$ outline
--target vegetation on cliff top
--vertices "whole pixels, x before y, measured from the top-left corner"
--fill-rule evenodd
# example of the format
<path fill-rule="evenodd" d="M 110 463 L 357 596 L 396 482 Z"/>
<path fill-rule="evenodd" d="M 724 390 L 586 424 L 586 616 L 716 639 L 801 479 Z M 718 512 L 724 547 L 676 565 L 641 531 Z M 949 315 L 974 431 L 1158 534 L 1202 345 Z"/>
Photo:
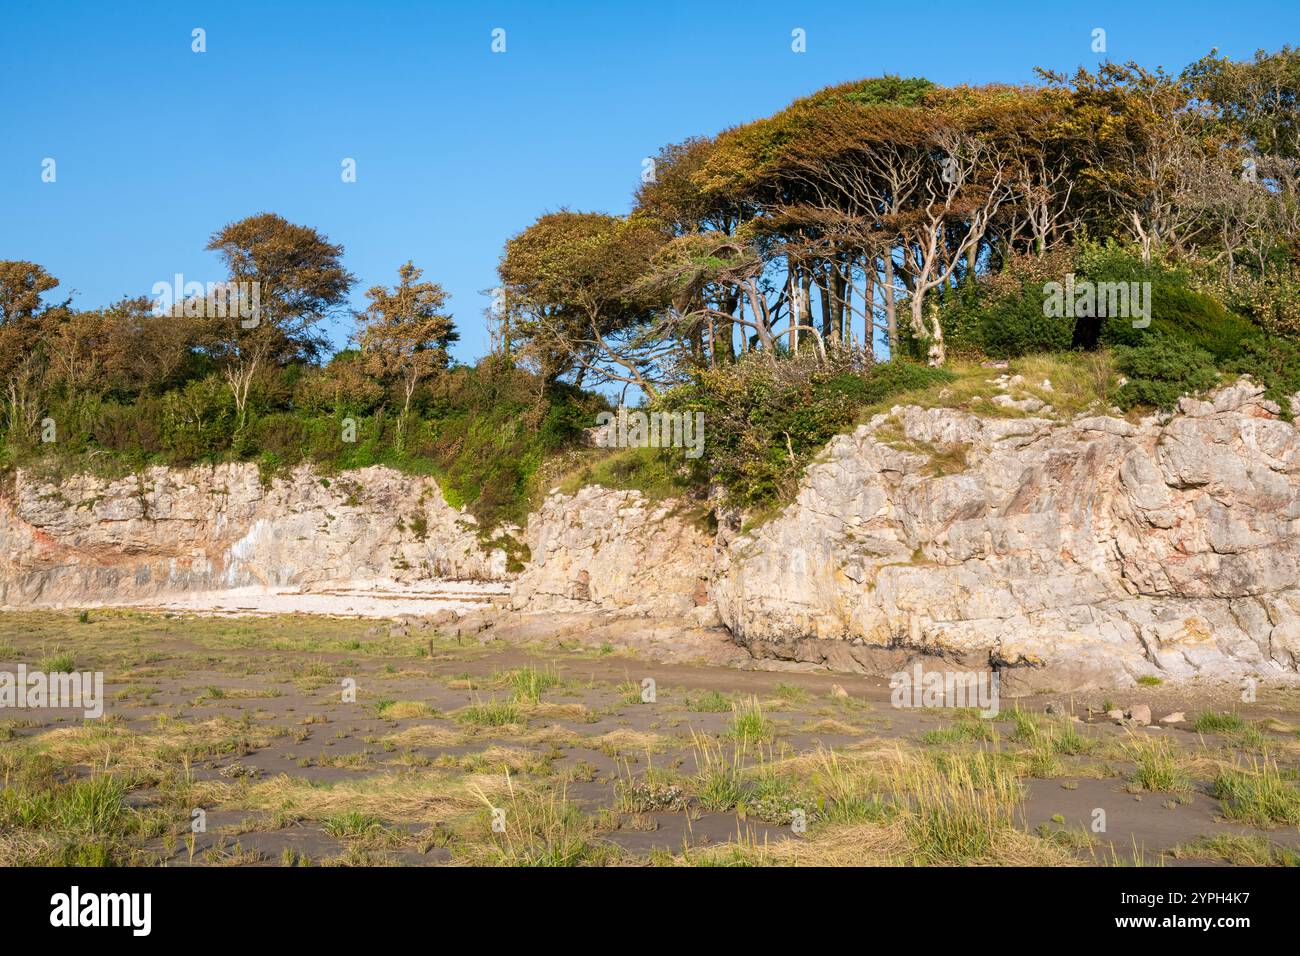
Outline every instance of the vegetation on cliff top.
<path fill-rule="evenodd" d="M 545 491 L 585 480 L 643 488 L 658 495 L 719 485 L 731 504 L 757 508 L 785 498 L 828 438 L 901 395 L 978 408 L 981 360 L 1006 360 L 1072 381 L 1058 412 L 1165 407 L 1230 375 L 1252 374 L 1283 407 L 1300 381 L 1300 51 L 1288 48 L 1239 63 L 1210 54 L 1176 75 L 1113 62 L 1069 77 L 1043 73 L 1040 85 L 942 88 L 921 78 L 880 77 L 830 87 L 752 123 L 662 148 L 628 215 L 562 210 L 544 215 L 504 245 L 491 354 L 472 366 L 454 366 L 447 350 L 458 334 L 442 289 L 411 262 L 399 266 L 393 284 L 370 287 L 350 347 L 328 357 L 318 323 L 342 311 L 355 277 L 343 266 L 343 248 L 315 230 L 266 212 L 218 228 L 207 245 L 225 263 L 232 288 L 257 292 L 256 318 L 224 310 L 223 289 L 199 289 L 164 305 L 139 297 L 88 310 L 58 299 L 59 280 L 31 261 L 0 261 L 0 465 L 120 472 L 149 464 L 257 460 L 267 474 L 305 460 L 331 470 L 380 463 L 437 476 L 448 499 L 493 526 L 520 521 Z M 631 398 L 654 410 L 704 413 L 707 436 L 699 459 L 675 449 L 585 449 L 581 436 L 612 403 Z"/>

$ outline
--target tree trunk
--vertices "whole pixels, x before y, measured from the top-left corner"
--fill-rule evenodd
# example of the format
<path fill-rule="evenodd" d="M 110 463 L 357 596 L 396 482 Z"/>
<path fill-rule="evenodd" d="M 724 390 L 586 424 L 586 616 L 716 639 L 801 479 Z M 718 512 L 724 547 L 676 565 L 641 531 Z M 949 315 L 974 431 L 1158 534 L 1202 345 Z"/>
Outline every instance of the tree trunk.
<path fill-rule="evenodd" d="M 884 299 L 885 305 L 887 333 L 891 360 L 899 355 L 899 337 L 897 319 L 897 310 L 894 265 L 891 248 L 887 252 L 884 265 L 885 277 Z"/>

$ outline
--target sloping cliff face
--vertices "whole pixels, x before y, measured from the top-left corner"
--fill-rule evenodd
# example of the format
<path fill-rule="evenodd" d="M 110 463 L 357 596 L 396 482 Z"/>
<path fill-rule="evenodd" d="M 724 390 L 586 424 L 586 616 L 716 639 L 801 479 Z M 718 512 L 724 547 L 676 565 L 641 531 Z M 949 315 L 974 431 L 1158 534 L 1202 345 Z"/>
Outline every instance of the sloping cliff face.
<path fill-rule="evenodd" d="M 472 518 L 447 505 L 434 479 L 406 476 L 384 467 L 372 467 L 325 479 L 303 467 L 263 488 L 255 464 L 227 464 L 183 469 L 152 468 L 140 475 L 112 481 L 81 475 L 54 486 L 18 475 L 12 497 L 0 498 L 0 606 L 72 604 L 257 585 L 296 586 L 378 579 L 413 581 L 435 577 L 505 579 L 506 553 L 482 548 Z"/>
<path fill-rule="evenodd" d="M 809 469 L 796 501 L 778 518 L 722 548 L 712 590 L 723 624 L 755 654 L 870 670 L 878 647 L 913 648 L 982 666 L 1002 666 L 1005 676 L 1056 689 L 1128 683 L 1145 673 L 1170 677 L 1295 674 L 1300 652 L 1300 434 L 1245 380 L 1204 402 L 1187 399 L 1169 422 L 1098 417 L 1063 424 L 1044 419 L 985 418 L 949 409 L 896 408 L 832 442 L 821 462 Z"/>

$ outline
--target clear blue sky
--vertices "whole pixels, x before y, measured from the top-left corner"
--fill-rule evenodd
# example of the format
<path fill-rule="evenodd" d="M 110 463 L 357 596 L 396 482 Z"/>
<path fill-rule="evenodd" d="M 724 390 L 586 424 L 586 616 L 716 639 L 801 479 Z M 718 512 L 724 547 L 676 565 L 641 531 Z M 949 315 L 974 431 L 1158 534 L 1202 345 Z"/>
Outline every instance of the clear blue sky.
<path fill-rule="evenodd" d="M 542 212 L 562 207 L 626 212 L 645 157 L 664 144 L 751 120 L 825 85 L 885 73 L 923 75 L 943 84 L 1030 81 L 1036 65 L 1067 70 L 1108 58 L 1177 70 L 1213 47 L 1238 58 L 1300 40 L 1300 4 L 1289 2 L 1059 2 L 883 4 L 865 2 L 445 3 L 423 2 L 180 2 L 0 0 L 0 258 L 37 260 L 58 277 L 83 308 L 142 293 L 179 271 L 198 282 L 222 278 L 214 257 L 202 250 L 211 232 L 226 222 L 267 209 L 317 228 L 346 247 L 345 264 L 359 277 L 353 303 L 410 257 L 448 290 L 463 335 L 456 356 L 468 362 L 486 350 L 482 313 L 503 242 Z M 357 160 L 358 182 L 339 181 L 344 157 Z M 1092 53 L 1092 29 L 1107 30 L 1107 54 Z M 206 29 L 207 53 L 191 52 L 191 30 Z M 506 53 L 491 53 L 491 30 L 506 29 Z M 806 30 L 807 53 L 790 51 L 794 28 Z M 40 181 L 45 157 L 57 161 L 57 182 Z M 331 330 L 337 345 L 351 328 L 347 321 Z"/>

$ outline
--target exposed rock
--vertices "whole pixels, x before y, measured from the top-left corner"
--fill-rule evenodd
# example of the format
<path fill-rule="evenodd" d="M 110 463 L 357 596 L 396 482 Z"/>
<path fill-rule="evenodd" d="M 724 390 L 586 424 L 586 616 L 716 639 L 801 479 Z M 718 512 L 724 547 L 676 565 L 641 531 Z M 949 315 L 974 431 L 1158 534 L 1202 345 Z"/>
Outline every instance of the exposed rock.
<path fill-rule="evenodd" d="M 618 491 L 588 485 L 572 496 L 552 493 L 529 520 L 525 536 L 532 558 L 513 586 L 513 609 L 534 612 L 607 611 L 630 617 L 680 618 L 705 627 L 718 623 L 709 594 L 713 545 L 712 537 L 699 520 L 701 509 L 679 500 L 652 502 L 636 491 Z"/>
<path fill-rule="evenodd" d="M 959 409 L 898 406 L 833 441 L 806 474 L 795 501 L 769 522 L 744 534 L 738 513 L 718 511 L 716 532 L 706 530 L 697 501 L 651 501 L 638 492 L 587 487 L 570 496 L 554 491 L 526 524 L 530 559 L 515 581 L 508 608 L 486 606 L 465 618 L 427 618 L 399 627 L 445 627 L 467 637 L 561 632 L 689 657 L 694 640 L 719 657 L 720 622 L 757 666 L 833 669 L 888 676 L 922 655 L 939 655 L 950 669 L 1000 670 L 1003 694 L 1132 684 L 1140 676 L 1295 679 L 1300 660 L 1300 433 L 1245 379 L 1204 399 L 1184 399 L 1177 414 L 1136 420 L 1094 414 L 1066 424 L 1044 417 L 984 417 Z M 505 552 L 485 553 L 472 518 L 447 505 L 433 481 L 374 467 L 325 480 L 304 467 L 264 488 L 254 464 L 149 471 L 117 482 L 80 475 L 56 487 L 19 474 L 13 495 L 0 500 L 0 605 L 52 605 L 261 584 L 319 589 L 344 581 L 449 577 L 507 580 Z"/>
<path fill-rule="evenodd" d="M 1245 379 L 1164 422 L 1154 416 L 1137 423 L 1100 415 L 1065 424 L 1034 418 L 984 418 L 958 409 L 898 407 L 834 441 L 806 474 L 796 500 L 780 516 L 729 543 L 719 560 L 713 593 L 723 622 L 753 653 L 870 669 L 867 650 L 913 649 L 1001 669 L 1006 690 L 1130 684 L 1144 674 L 1174 679 L 1249 674 L 1296 676 L 1300 645 L 1300 435 Z M 965 449 L 965 469 L 947 474 L 939 456 L 953 448 Z"/>
<path fill-rule="evenodd" d="M 1131 706 L 1127 715 L 1128 719 L 1141 726 L 1149 725 L 1151 722 L 1151 713 L 1149 705 L 1141 704 Z"/>
<path fill-rule="evenodd" d="M 1171 713 L 1161 718 L 1159 722 L 1162 724 L 1170 725 L 1185 722 L 1185 715 L 1182 711 Z"/>
<path fill-rule="evenodd" d="M 764 661 L 757 661 L 733 641 L 724 629 L 717 627 L 700 627 L 693 620 L 676 617 L 634 617 L 621 612 L 586 609 L 580 612 L 512 613 L 499 619 L 480 636 L 482 640 L 498 640 L 515 643 L 552 642 L 577 642 L 589 648 L 597 648 L 605 645 L 635 652 L 640 660 L 681 663 L 701 663 L 759 669 L 797 669 L 797 665 L 780 662 L 770 667 Z"/>
<path fill-rule="evenodd" d="M 13 494 L 0 499 L 0 606 L 26 606 L 111 600 L 256 585 L 313 587 L 362 579 L 386 579 L 404 583 L 434 578 L 505 579 L 506 552 L 485 550 L 478 539 L 473 518 L 447 505 L 435 481 L 376 466 L 326 478 L 303 466 L 263 487 L 255 463 L 155 469 L 115 481 L 81 474 L 55 486 L 18 473 Z"/>

